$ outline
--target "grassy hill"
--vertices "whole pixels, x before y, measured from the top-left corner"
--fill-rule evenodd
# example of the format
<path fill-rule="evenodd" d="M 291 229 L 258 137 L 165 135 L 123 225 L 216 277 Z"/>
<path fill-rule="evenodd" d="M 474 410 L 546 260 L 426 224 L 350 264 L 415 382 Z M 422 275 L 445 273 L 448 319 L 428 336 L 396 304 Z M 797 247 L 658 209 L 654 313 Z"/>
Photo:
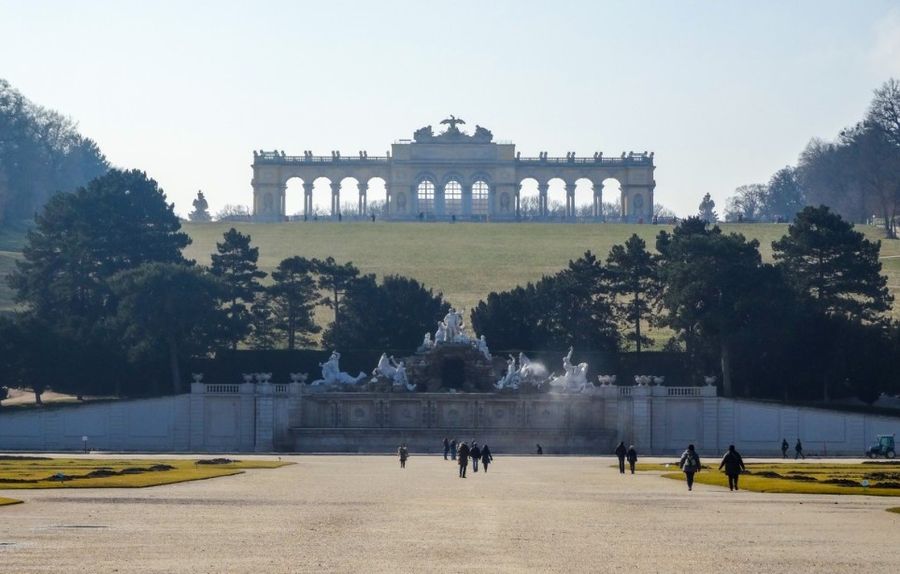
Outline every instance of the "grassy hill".
<path fill-rule="evenodd" d="M 294 255 L 313 257 L 333 256 L 339 261 L 351 261 L 364 272 L 380 276 L 393 273 L 410 276 L 443 293 L 456 306 L 468 311 L 491 291 L 507 289 L 557 271 L 588 249 L 605 258 L 611 246 L 622 242 L 633 233 L 640 234 L 652 248 L 657 233 L 666 226 L 615 224 L 574 224 L 570 225 L 530 223 L 512 224 L 345 222 L 308 222 L 273 224 L 185 223 L 184 228 L 194 240 L 185 255 L 205 265 L 225 231 L 232 226 L 252 236 L 253 244 L 260 248 L 260 266 L 270 272 L 281 259 Z M 786 225 L 764 224 L 722 224 L 724 232 L 737 232 L 760 240 L 763 258 L 771 259 L 771 242 L 786 233 Z M 884 241 L 881 253 L 892 291 L 900 291 L 900 241 Z M 8 273 L 24 238 L 21 231 L 0 233 L 0 276 Z M 0 309 L 11 309 L 11 295 L 4 282 L 0 289 Z M 871 240 L 884 236 L 878 228 L 862 227 Z"/>

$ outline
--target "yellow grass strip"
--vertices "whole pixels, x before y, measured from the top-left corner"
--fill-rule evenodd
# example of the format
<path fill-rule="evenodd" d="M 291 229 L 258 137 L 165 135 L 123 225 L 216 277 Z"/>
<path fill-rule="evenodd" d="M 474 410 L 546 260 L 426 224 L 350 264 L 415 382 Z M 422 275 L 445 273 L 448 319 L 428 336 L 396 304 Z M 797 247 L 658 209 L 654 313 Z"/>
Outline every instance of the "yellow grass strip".
<path fill-rule="evenodd" d="M 19 504 L 23 502 L 23 501 L 15 499 L 0 497 L 0 506 L 3 506 Z"/>

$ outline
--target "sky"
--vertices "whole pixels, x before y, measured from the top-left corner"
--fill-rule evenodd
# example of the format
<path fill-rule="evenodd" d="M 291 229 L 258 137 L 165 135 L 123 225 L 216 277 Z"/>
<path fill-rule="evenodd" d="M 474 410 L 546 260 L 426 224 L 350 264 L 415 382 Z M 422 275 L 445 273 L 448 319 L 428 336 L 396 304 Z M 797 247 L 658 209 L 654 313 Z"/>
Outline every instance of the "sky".
<path fill-rule="evenodd" d="M 384 155 L 392 142 L 452 114 L 491 129 L 496 139 L 513 141 L 525 157 L 539 152 L 618 155 L 625 150 L 656 152 L 656 200 L 683 216 L 693 213 L 707 191 L 721 208 L 737 186 L 767 181 L 776 170 L 794 162 L 811 137 L 831 138 L 863 117 L 874 90 L 890 77 L 900 77 L 900 1 L 608 1 L 312 2 L 268 0 L 261 2 L 198 1 L 0 0 L 0 75 L 36 103 L 74 118 L 83 134 L 96 140 L 114 167 L 142 169 L 158 181 L 179 214 L 187 214 L 198 189 L 204 191 L 213 214 L 227 204 L 251 205 L 252 149 L 354 154 Z M 289 189 L 288 209 L 300 209 L 300 194 Z"/>

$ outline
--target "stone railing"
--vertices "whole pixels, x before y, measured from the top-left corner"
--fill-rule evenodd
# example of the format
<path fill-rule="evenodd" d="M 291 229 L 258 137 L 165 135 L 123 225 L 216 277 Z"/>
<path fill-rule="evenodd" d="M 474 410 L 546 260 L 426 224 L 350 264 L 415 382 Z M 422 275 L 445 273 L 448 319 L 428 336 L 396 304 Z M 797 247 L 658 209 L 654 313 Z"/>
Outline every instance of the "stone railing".
<path fill-rule="evenodd" d="M 348 163 L 387 163 L 390 158 L 386 156 L 342 156 L 338 155 L 332 156 L 315 156 L 311 155 L 301 156 L 290 156 L 272 152 L 265 152 L 254 156 L 254 164 L 273 164 L 277 165 L 294 164 Z"/>
<path fill-rule="evenodd" d="M 206 384 L 204 392 L 207 394 L 234 394 L 240 392 L 240 385 L 236 384 Z"/>
<path fill-rule="evenodd" d="M 289 388 L 288 384 L 275 384 L 274 387 L 275 394 L 286 394 L 289 392 Z"/>
<path fill-rule="evenodd" d="M 570 164 L 611 165 L 620 166 L 635 165 L 648 166 L 653 164 L 653 157 L 648 155 L 636 154 L 623 157 L 606 157 L 602 156 L 592 157 L 520 157 L 515 159 L 516 163 L 533 165 L 550 164 L 554 165 L 563 164 Z"/>
<path fill-rule="evenodd" d="M 676 397 L 694 397 L 703 396 L 702 387 L 666 387 L 666 395 Z"/>
<path fill-rule="evenodd" d="M 633 387 L 629 386 L 622 386 L 618 387 L 618 392 L 619 396 L 631 396 L 632 394 Z"/>

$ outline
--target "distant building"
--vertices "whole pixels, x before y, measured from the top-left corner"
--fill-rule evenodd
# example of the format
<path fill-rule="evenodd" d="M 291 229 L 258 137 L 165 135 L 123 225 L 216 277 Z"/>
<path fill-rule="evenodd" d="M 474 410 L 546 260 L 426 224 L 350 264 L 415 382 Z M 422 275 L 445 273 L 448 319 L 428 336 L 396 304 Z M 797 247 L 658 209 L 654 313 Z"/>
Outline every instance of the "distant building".
<path fill-rule="evenodd" d="M 282 221 L 286 219 L 285 198 L 288 181 L 296 177 L 302 181 L 304 198 L 303 216 L 313 217 L 313 185 L 318 178 L 330 181 L 331 193 L 330 216 L 339 217 L 342 190 L 350 192 L 349 178 L 355 179 L 358 187 L 358 213 L 364 217 L 368 212 L 367 193 L 370 181 L 377 178 L 383 181 L 386 191 L 385 217 L 394 220 L 484 220 L 513 221 L 525 217 L 521 194 L 523 182 L 530 179 L 537 181 L 538 197 L 537 206 L 528 216 L 543 219 L 550 217 L 547 192 L 551 180 L 560 179 L 566 188 L 564 219 L 576 218 L 575 185 L 581 179 L 589 181 L 593 187 L 592 218 L 602 220 L 602 181 L 614 178 L 620 185 L 620 220 L 649 223 L 653 217 L 654 153 L 625 153 L 611 158 L 597 152 L 591 157 L 576 157 L 574 151 L 563 157 L 548 157 L 545 151 L 537 157 L 520 157 L 512 143 L 493 142 L 493 133 L 479 125 L 470 136 L 456 126 L 465 122 L 452 116 L 440 122 L 449 126 L 444 132 L 435 135 L 430 125 L 417 130 L 413 140 L 402 140 L 393 144 L 390 156 L 369 157 L 366 151 L 351 157 L 333 151 L 331 156 L 315 156 L 309 151 L 300 156 L 288 156 L 282 151 L 254 151 L 253 174 L 253 216 L 255 221 Z"/>

